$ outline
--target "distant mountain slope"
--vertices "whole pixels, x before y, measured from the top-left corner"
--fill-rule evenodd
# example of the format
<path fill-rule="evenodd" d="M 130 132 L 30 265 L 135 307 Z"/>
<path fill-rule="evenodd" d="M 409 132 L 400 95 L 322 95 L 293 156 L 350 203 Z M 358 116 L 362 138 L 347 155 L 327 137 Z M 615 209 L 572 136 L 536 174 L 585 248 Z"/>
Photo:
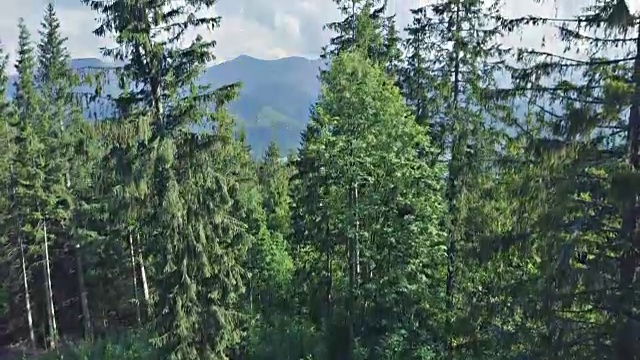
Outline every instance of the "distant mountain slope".
<path fill-rule="evenodd" d="M 294 149 L 299 145 L 300 133 L 305 127 L 309 117 L 309 110 L 315 101 L 320 91 L 320 83 L 317 77 L 322 64 L 321 60 L 312 60 L 300 57 L 293 57 L 276 60 L 261 60 L 247 56 L 241 56 L 235 59 L 209 68 L 202 77 L 202 81 L 215 87 L 239 81 L 243 84 L 238 100 L 231 104 L 230 111 L 241 119 L 246 131 L 248 141 L 255 153 L 263 153 L 270 140 L 275 139 L 283 151 Z"/>
<path fill-rule="evenodd" d="M 300 133 L 305 127 L 309 117 L 309 111 L 320 91 L 320 84 L 317 76 L 322 63 L 319 59 L 313 60 L 300 57 L 292 57 L 275 60 L 262 60 L 243 55 L 229 61 L 209 67 L 204 73 L 199 82 L 217 87 L 238 81 L 243 83 L 239 98 L 230 105 L 230 110 L 238 119 L 239 126 L 245 129 L 247 139 L 255 156 L 262 156 L 272 138 L 276 140 L 283 152 L 294 149 L 299 145 Z M 77 69 L 116 67 L 116 64 L 92 58 L 72 59 L 72 68 Z M 112 94 L 117 92 L 116 82 L 112 81 L 105 91 Z M 10 96 L 13 95 L 13 86 L 10 86 Z M 15 77 L 11 81 L 13 85 Z"/>

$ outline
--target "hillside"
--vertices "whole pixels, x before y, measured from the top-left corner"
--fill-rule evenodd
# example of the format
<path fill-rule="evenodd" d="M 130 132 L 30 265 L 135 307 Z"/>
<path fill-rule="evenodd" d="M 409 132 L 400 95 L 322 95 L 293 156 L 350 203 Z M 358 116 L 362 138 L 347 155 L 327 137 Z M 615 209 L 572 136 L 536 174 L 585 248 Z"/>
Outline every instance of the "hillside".
<path fill-rule="evenodd" d="M 318 96 L 320 85 L 317 76 L 322 63 L 319 59 L 313 60 L 300 57 L 292 57 L 275 60 L 262 60 L 243 55 L 229 61 L 209 67 L 202 76 L 200 82 L 216 87 L 238 81 L 243 84 L 239 98 L 230 105 L 230 110 L 238 119 L 238 126 L 245 129 L 248 142 L 251 146 L 254 155 L 259 156 L 263 153 L 271 140 L 275 139 L 283 152 L 294 149 L 298 146 L 301 132 L 307 123 L 310 107 Z M 72 68 L 78 69 L 115 67 L 115 64 L 92 58 L 72 59 Z M 109 93 L 117 92 L 116 85 L 108 85 L 105 91 Z"/>
<path fill-rule="evenodd" d="M 301 132 L 307 123 L 310 107 L 317 98 L 321 86 L 317 77 L 322 61 L 297 57 L 293 57 L 276 60 L 262 60 L 246 56 L 241 56 L 235 59 L 209 68 L 202 77 L 202 81 L 215 87 L 239 81 L 243 84 L 238 100 L 231 104 L 230 110 L 242 121 L 246 131 L 248 141 L 256 154 L 261 154 L 272 139 L 276 140 L 283 151 L 294 149 L 298 146 Z"/>

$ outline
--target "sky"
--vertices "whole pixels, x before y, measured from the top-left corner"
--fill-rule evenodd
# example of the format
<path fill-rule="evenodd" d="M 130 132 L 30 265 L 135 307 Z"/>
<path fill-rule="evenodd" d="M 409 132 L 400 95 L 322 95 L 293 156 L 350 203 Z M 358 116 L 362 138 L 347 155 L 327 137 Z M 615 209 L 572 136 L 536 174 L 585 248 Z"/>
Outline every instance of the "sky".
<path fill-rule="evenodd" d="M 291 56 L 317 57 L 322 47 L 332 35 L 322 29 L 323 24 L 340 18 L 332 0 L 219 0 L 213 11 L 222 17 L 221 27 L 212 35 L 218 42 L 216 50 L 217 62 L 229 60 L 243 54 L 263 59 L 273 59 Z M 51 1 L 55 3 L 62 26 L 62 31 L 68 39 L 67 46 L 74 58 L 91 57 L 100 57 L 99 48 L 109 44 L 109 40 L 95 37 L 91 32 L 95 27 L 95 14 L 79 0 L 0 0 L 4 4 L 0 13 L 0 40 L 7 51 L 11 54 L 15 52 L 17 40 L 17 19 L 22 16 L 37 39 L 37 31 L 45 6 Z M 528 14 L 552 16 L 556 14 L 563 16 L 574 14 L 579 8 L 597 0 L 545 0 L 541 3 L 535 0 L 506 0 L 505 13 L 511 16 L 522 16 Z M 410 20 L 409 9 L 426 4 L 433 0 L 390 0 L 390 12 L 396 12 L 399 26 L 404 27 Z M 550 29 L 530 29 L 520 34 L 513 35 L 506 42 L 535 46 L 539 44 L 543 36 L 551 37 L 554 32 Z"/>

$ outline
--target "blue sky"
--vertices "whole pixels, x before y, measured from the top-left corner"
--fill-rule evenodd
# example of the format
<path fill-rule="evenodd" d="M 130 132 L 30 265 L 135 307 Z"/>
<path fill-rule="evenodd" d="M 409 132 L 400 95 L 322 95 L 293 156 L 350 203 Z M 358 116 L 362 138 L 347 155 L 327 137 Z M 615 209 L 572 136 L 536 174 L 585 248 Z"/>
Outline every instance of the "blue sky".
<path fill-rule="evenodd" d="M 322 29 L 322 25 L 339 17 L 332 0 L 220 0 L 213 11 L 222 16 L 222 27 L 213 35 L 218 42 L 217 54 L 219 62 L 244 54 L 265 59 L 272 59 L 295 55 L 311 57 L 317 56 L 322 46 L 331 35 Z M 69 38 L 67 44 L 73 57 L 99 57 L 99 47 L 108 44 L 107 40 L 97 38 L 90 33 L 95 26 L 95 14 L 78 0 L 54 0 L 62 25 L 64 34 Z M 14 53 L 17 37 L 17 19 L 23 16 L 35 36 L 45 6 L 51 0 L 1 0 L 3 5 L 0 15 L 0 40 L 10 53 Z M 505 12 L 513 16 L 532 14 L 552 16 L 556 11 L 564 15 L 572 13 L 580 6 L 596 0 L 546 0 L 541 4 L 536 4 L 536 0 L 506 0 Z M 409 9 L 432 0 L 389 0 L 391 11 L 397 13 L 399 25 L 404 26 L 409 20 Z M 535 29 L 514 36 L 506 41 L 536 46 L 546 31 L 548 37 L 554 32 L 549 30 Z"/>

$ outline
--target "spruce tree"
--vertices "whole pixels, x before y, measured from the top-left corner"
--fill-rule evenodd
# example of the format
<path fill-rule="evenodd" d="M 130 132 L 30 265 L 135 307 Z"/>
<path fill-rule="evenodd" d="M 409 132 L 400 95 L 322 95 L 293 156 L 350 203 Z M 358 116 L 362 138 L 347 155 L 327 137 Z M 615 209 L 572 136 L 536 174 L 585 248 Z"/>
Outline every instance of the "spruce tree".
<path fill-rule="evenodd" d="M 85 285 L 81 248 L 82 241 L 80 234 L 88 234 L 92 232 L 79 222 L 80 213 L 86 210 L 87 203 L 80 199 L 80 193 L 86 196 L 87 192 L 86 184 L 80 183 L 87 180 L 86 175 L 92 164 L 86 153 L 86 145 L 91 146 L 91 134 L 88 130 L 74 96 L 73 87 L 80 84 L 77 75 L 73 73 L 70 67 L 70 57 L 65 46 L 66 39 L 61 35 L 60 24 L 53 4 L 49 3 L 46 9 L 41 26 L 37 60 L 38 64 L 36 77 L 43 103 L 42 111 L 50 123 L 50 141 L 47 152 L 50 158 L 49 162 L 56 165 L 50 176 L 49 182 L 56 183 L 57 194 L 52 194 L 58 200 L 54 210 L 56 227 L 51 231 L 59 239 L 58 244 L 59 248 L 74 248 L 75 263 L 72 267 L 78 275 L 77 293 L 80 299 L 84 333 L 87 337 L 91 338 L 91 328 L 89 308 Z"/>
<path fill-rule="evenodd" d="M 388 74 L 398 81 L 397 85 L 401 87 L 401 77 L 403 61 L 404 60 L 402 50 L 402 39 L 398 30 L 396 22 L 395 15 L 386 17 L 383 26 L 383 44 L 381 57 L 382 59 L 381 64 L 385 69 Z"/>
<path fill-rule="evenodd" d="M 335 266 L 334 280 L 347 286 L 333 291 L 333 296 L 345 302 L 341 312 L 345 314 L 340 326 L 344 355 L 352 359 L 362 356 L 369 358 L 389 357 L 418 358 L 433 350 L 434 340 L 420 330 L 433 326 L 429 319 L 439 310 L 428 308 L 424 290 L 430 285 L 441 286 L 444 262 L 444 240 L 438 223 L 443 218 L 440 198 L 442 170 L 438 166 L 432 167 L 419 158 L 418 151 L 436 156 L 423 130 L 408 117 L 407 109 L 393 80 L 360 53 L 346 53 L 333 59 L 331 70 L 324 76 L 324 87 L 312 121 L 319 130 L 318 136 L 305 144 L 307 150 L 301 156 L 315 159 L 325 181 L 319 184 L 320 196 L 315 200 L 324 206 L 335 221 L 331 233 L 321 241 L 337 241 L 333 246 Z M 312 219 L 306 224 L 310 231 L 319 225 Z M 406 290 L 400 295 L 391 290 L 399 286 Z M 429 300 L 436 304 L 441 301 L 435 296 Z M 422 345 L 412 349 L 410 343 Z M 427 262 L 434 270 L 428 270 Z"/>
<path fill-rule="evenodd" d="M 18 59 L 15 67 L 18 73 L 16 84 L 15 106 L 17 111 L 16 128 L 16 153 L 15 164 L 17 217 L 24 231 L 24 237 L 29 247 L 29 253 L 39 259 L 43 272 L 42 285 L 45 294 L 42 299 L 47 312 L 46 321 L 46 337 L 48 346 L 54 348 L 57 343 L 57 326 L 51 279 L 51 260 L 49 254 L 50 230 L 57 202 L 55 197 L 58 184 L 56 180 L 56 164 L 48 155 L 51 143 L 50 118 L 42 112 L 42 100 L 37 90 L 35 79 L 36 61 L 33 47 L 31 43 L 30 34 L 22 19 L 19 24 L 20 33 Z"/>
<path fill-rule="evenodd" d="M 341 14 L 346 17 L 343 20 L 326 24 L 325 28 L 335 33 L 335 36 L 330 39 L 329 44 L 322 48 L 321 58 L 327 61 L 343 52 L 355 50 L 357 48 L 362 48 L 369 57 L 376 62 L 385 63 L 388 58 L 385 45 L 390 45 L 389 42 L 385 44 L 383 31 L 387 20 L 384 16 L 387 6 L 386 2 L 378 0 L 334 0 Z"/>
<path fill-rule="evenodd" d="M 495 78 L 505 51 L 498 43 L 499 1 L 489 3 L 473 0 L 443 0 L 412 11 L 414 18 L 407 30 L 409 34 L 406 44 L 408 55 L 403 81 L 404 93 L 408 103 L 413 107 L 416 121 L 427 128 L 440 147 L 439 161 L 447 162 L 447 178 L 446 199 L 448 207 L 448 263 L 445 292 L 447 296 L 444 314 L 446 345 L 446 358 L 452 359 L 480 349 L 468 338 L 477 339 L 478 330 L 472 327 L 477 321 L 470 320 L 474 315 L 472 309 L 466 306 L 470 298 L 478 298 L 474 293 L 483 277 L 474 259 L 482 236 L 492 231 L 484 225 L 492 223 L 491 217 L 500 218 L 491 208 L 482 206 L 490 201 L 490 186 L 498 177 L 495 170 L 496 149 L 499 144 L 497 127 L 505 116 L 504 109 L 490 98 L 491 90 L 495 88 Z"/>
<path fill-rule="evenodd" d="M 281 162 L 280 154 L 276 142 L 271 142 L 265 153 L 264 158 L 258 163 L 257 174 L 262 208 L 265 216 L 265 234 L 254 244 L 257 263 L 261 264 L 259 273 L 263 291 L 263 296 L 268 306 L 266 310 L 272 312 L 271 317 L 275 314 L 281 315 L 288 311 L 289 293 L 293 272 L 293 262 L 291 256 L 291 248 L 289 242 L 291 233 L 290 228 L 291 216 L 290 212 L 291 200 L 289 196 L 289 169 Z"/>
<path fill-rule="evenodd" d="M 278 146 L 275 142 L 271 142 L 266 151 L 258 170 L 259 178 L 264 196 L 264 208 L 267 214 L 267 226 L 270 232 L 278 233 L 285 238 L 288 238 L 290 231 L 290 212 L 290 200 L 288 191 L 289 173 L 287 166 L 281 162 L 281 155 Z"/>
<path fill-rule="evenodd" d="M 200 16 L 213 6 L 214 1 L 193 1 L 179 4 L 168 1 L 116 1 L 110 5 L 100 1 L 84 0 L 105 20 L 95 31 L 98 36 L 116 35 L 117 47 L 105 51 L 105 55 L 129 62 L 123 69 L 124 84 L 136 83 L 145 85 L 125 92 L 118 100 L 120 104 L 130 103 L 129 112 L 121 121 L 126 129 L 128 122 L 136 122 L 142 131 L 135 131 L 126 138 L 125 149 L 130 154 L 137 186 L 149 189 L 142 195 L 152 210 L 147 216 L 150 226 L 148 232 L 156 250 L 156 281 L 158 296 L 155 322 L 157 334 L 155 341 L 164 357 L 171 359 L 226 359 L 229 349 L 239 340 L 237 302 L 243 289 L 244 270 L 242 266 L 246 248 L 246 226 L 230 215 L 238 185 L 220 169 L 208 164 L 214 157 L 211 149 L 215 149 L 215 136 L 199 136 L 189 131 L 189 125 L 207 120 L 215 122 L 224 111 L 225 103 L 236 95 L 235 86 L 227 86 L 215 91 L 196 85 L 196 79 L 201 73 L 205 64 L 214 59 L 212 51 L 216 41 L 206 41 L 199 36 L 185 47 L 179 44 L 185 40 L 186 29 L 207 26 L 215 29 L 221 21 L 219 17 Z M 207 109 L 210 105 L 216 106 L 216 114 Z M 227 157 L 227 153 L 216 153 L 215 156 Z"/>
<path fill-rule="evenodd" d="M 9 125 L 10 120 L 9 103 L 5 100 L 8 80 L 7 72 L 8 64 L 8 57 L 0 43 L 0 100 L 0 142 L 0 181 L 0 189 L 2 189 L 0 197 L 0 206 L 3 210 L 0 213 L 0 228 L 3 235 L 0 235 L 0 248 L 2 248 L 4 254 L 9 254 L 12 247 L 10 243 L 8 234 L 10 229 L 10 224 L 7 210 L 10 205 L 10 195 L 11 190 L 10 185 L 11 178 L 12 144 L 13 140 Z M 11 286 L 12 280 L 9 275 L 6 280 L 0 283 L 0 314 L 4 315 L 7 314 L 10 308 Z M 13 262 L 10 255 L 4 255 L 0 257 L 0 271 L 9 274 Z"/>
<path fill-rule="evenodd" d="M 7 255 L 3 259 L 3 269 L 7 269 L 7 278 L 3 284 L 11 300 L 8 305 L 8 326 L 11 331 L 25 335 L 29 340 L 29 346 L 35 349 L 36 345 L 32 299 L 30 278 L 31 278 L 30 266 L 31 262 L 27 255 L 26 243 L 22 227 L 23 223 L 21 211 L 21 204 L 17 195 L 18 179 L 16 172 L 17 163 L 16 158 L 17 141 L 16 120 L 16 112 L 12 102 L 6 100 L 8 79 L 8 56 L 3 52 L 1 83 L 2 115 L 3 154 L 2 163 L 5 176 L 2 185 L 5 190 L 6 210 L 3 214 L 2 219 L 3 232 L 6 236 L 6 243 L 3 243 L 3 253 Z"/>
<path fill-rule="evenodd" d="M 606 0 L 586 8 L 576 17 L 568 19 L 529 17 L 504 22 L 508 29 L 520 26 L 524 28 L 552 23 L 557 26 L 565 50 L 561 53 L 553 49 L 520 49 L 518 53 L 519 62 L 513 71 L 514 91 L 537 105 L 541 109 L 535 112 L 536 125 L 543 130 L 540 135 L 530 139 L 529 146 L 536 150 L 538 171 L 546 181 L 547 188 L 535 197 L 547 200 L 536 227 L 532 229 L 527 250 L 537 258 L 538 284 L 520 294 L 521 298 L 538 297 L 541 305 L 529 311 L 528 321 L 539 326 L 528 343 L 539 357 L 575 358 L 596 356 L 619 359 L 631 359 L 640 357 L 640 342 L 635 334 L 637 330 L 637 277 L 633 275 L 638 262 L 637 249 L 637 196 L 638 149 L 640 122 L 638 96 L 640 57 L 638 53 L 638 14 L 630 11 L 631 2 L 623 0 Z"/>

